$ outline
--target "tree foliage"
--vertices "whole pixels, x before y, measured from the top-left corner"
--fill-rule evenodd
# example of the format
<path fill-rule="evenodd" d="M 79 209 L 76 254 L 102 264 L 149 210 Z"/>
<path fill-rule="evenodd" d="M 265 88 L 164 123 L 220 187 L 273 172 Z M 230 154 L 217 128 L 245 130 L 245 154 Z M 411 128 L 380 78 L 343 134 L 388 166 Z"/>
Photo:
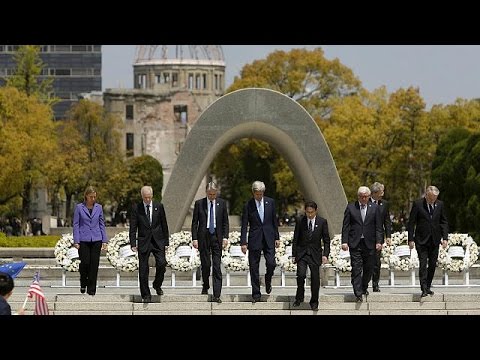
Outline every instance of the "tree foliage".
<path fill-rule="evenodd" d="M 446 133 L 442 138 L 437 152 L 437 156 L 433 164 L 432 177 L 433 181 L 437 184 L 441 191 L 440 198 L 444 200 L 448 216 L 450 232 L 463 232 L 468 233 L 474 237 L 477 242 L 480 242 L 480 224 L 478 221 L 480 214 L 480 132 L 472 133 L 463 128 L 455 128 Z"/>
<path fill-rule="evenodd" d="M 35 96 L 43 102 L 49 105 L 52 105 L 58 100 L 51 96 L 50 97 L 52 91 L 53 77 L 46 76 L 42 76 L 42 72 L 44 65 L 39 55 L 40 51 L 40 47 L 37 45 L 21 45 L 12 57 L 16 65 L 13 75 L 7 78 L 7 86 L 14 87 L 23 92 L 28 96 Z"/>

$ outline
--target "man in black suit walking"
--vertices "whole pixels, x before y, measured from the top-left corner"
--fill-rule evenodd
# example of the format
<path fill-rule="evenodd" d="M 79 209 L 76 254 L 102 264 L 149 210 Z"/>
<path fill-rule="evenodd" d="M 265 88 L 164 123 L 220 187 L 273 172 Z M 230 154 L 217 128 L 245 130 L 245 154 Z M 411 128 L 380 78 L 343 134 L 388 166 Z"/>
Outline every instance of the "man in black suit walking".
<path fill-rule="evenodd" d="M 209 284 L 210 268 L 213 262 L 213 272 L 212 276 L 213 284 L 213 301 L 218 303 L 222 302 L 220 298 L 222 286 L 221 257 L 223 248 L 228 244 L 229 230 L 229 223 L 226 203 L 223 199 L 217 198 L 217 185 L 213 182 L 209 182 L 206 188 L 206 197 L 195 202 L 191 227 L 192 239 L 194 248 L 199 249 L 200 254 L 203 284 L 202 290 L 202 294 L 208 294 Z"/>
<path fill-rule="evenodd" d="M 350 254 L 352 268 L 351 281 L 357 302 L 362 302 L 362 294 L 368 295 L 368 285 L 372 275 L 373 270 L 374 252 L 382 249 L 383 233 L 383 227 L 377 205 L 369 201 L 371 193 L 370 189 L 365 186 L 360 186 L 357 192 L 358 201 L 349 203 L 345 209 L 342 230 L 342 249 L 345 251 L 349 250 Z"/>
<path fill-rule="evenodd" d="M 270 294 L 272 290 L 271 282 L 276 264 L 275 259 L 275 247 L 279 247 L 279 236 L 274 199 L 264 196 L 265 189 L 265 184 L 260 181 L 255 181 L 252 185 L 252 190 L 253 196 L 245 205 L 242 213 L 241 226 L 241 249 L 245 255 L 248 247 L 249 254 L 248 255 L 252 288 L 252 303 L 260 301 L 261 295 L 260 289 L 259 266 L 262 250 L 266 263 L 265 286 L 267 294 Z M 247 231 L 248 233 L 248 246 L 247 244 Z"/>
<path fill-rule="evenodd" d="M 431 287 L 437 263 L 440 242 L 445 249 L 448 243 L 448 223 L 443 202 L 437 199 L 440 192 L 438 188 L 434 186 L 428 186 L 426 190 L 425 197 L 417 200 L 413 203 L 408 222 L 408 237 L 410 249 L 416 247 L 419 258 L 419 277 L 422 297 L 435 294 L 431 291 Z"/>
<path fill-rule="evenodd" d="M 318 310 L 318 306 L 320 282 L 320 265 L 327 263 L 330 250 L 330 241 L 327 220 L 317 215 L 317 204 L 313 201 L 306 201 L 304 206 L 305 210 L 305 216 L 296 224 L 294 232 L 292 254 L 293 260 L 297 265 L 297 286 L 296 299 L 292 306 L 297 307 L 304 301 L 305 284 L 307 265 L 310 269 L 311 277 L 311 296 L 310 305 L 312 310 Z M 322 239 L 324 247 L 322 252 Z"/>
<path fill-rule="evenodd" d="M 164 208 L 162 203 L 152 202 L 153 196 L 153 189 L 149 186 L 142 186 L 141 193 L 143 201 L 133 207 L 130 222 L 129 238 L 132 251 L 138 251 L 139 263 L 139 275 L 140 291 L 143 301 L 147 303 L 151 301 L 151 295 L 148 282 L 149 276 L 149 265 L 148 261 L 152 252 L 155 258 L 156 272 L 153 287 L 156 291 L 158 295 L 163 295 L 162 285 L 166 268 L 165 247 L 169 245 L 169 232 Z"/>
<path fill-rule="evenodd" d="M 371 196 L 370 201 L 377 205 L 380 215 L 384 232 L 386 239 L 387 244 L 390 244 L 391 238 L 391 229 L 392 227 L 389 210 L 389 203 L 383 199 L 384 191 L 384 185 L 378 182 L 374 182 L 370 188 L 371 192 Z M 379 282 L 381 269 L 381 253 L 382 253 L 381 249 L 375 251 L 374 264 L 373 270 L 372 281 L 373 292 L 380 292 L 379 286 Z M 384 242 L 382 237 L 382 247 Z"/>

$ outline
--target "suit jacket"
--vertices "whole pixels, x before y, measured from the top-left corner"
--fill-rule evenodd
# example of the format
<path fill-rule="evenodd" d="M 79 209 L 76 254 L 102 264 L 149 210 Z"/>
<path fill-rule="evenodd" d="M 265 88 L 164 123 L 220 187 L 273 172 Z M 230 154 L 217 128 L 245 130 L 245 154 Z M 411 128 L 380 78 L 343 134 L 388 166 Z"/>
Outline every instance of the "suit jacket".
<path fill-rule="evenodd" d="M 448 223 L 443 201 L 437 200 L 434 205 L 434 210 L 432 218 L 430 216 L 427 205 L 426 199 L 422 198 L 417 200 L 413 203 L 408 222 L 408 240 L 422 245 L 427 243 L 427 242 L 431 235 L 435 245 L 440 245 L 441 239 L 448 240 Z"/>
<path fill-rule="evenodd" d="M 207 226 L 207 222 L 210 203 L 207 204 L 207 198 L 196 200 L 194 207 L 192 222 L 191 226 L 192 240 L 199 240 L 199 249 L 203 250 L 207 244 L 206 239 L 208 230 Z M 215 223 L 216 225 L 215 230 L 218 241 L 221 245 L 223 239 L 228 239 L 229 235 L 229 221 L 226 203 L 223 199 L 217 198 L 215 201 Z"/>
<path fill-rule="evenodd" d="M 354 248 L 358 247 L 359 245 L 362 234 L 363 234 L 367 248 L 374 249 L 376 244 L 382 243 L 383 239 L 383 225 L 377 205 L 371 202 L 367 203 L 367 211 L 365 221 L 362 221 L 361 214 L 360 205 L 358 201 L 356 201 L 348 204 L 345 210 L 342 229 L 342 244 L 347 243 L 349 247 Z"/>
<path fill-rule="evenodd" d="M 12 315 L 11 308 L 11 307 L 8 303 L 3 296 L 0 296 L 0 315 Z"/>
<path fill-rule="evenodd" d="M 163 248 L 169 245 L 169 232 L 164 208 L 162 203 L 154 202 L 151 203 L 152 219 L 152 224 L 150 224 L 145 211 L 143 201 L 133 206 L 130 222 L 129 238 L 131 247 L 138 246 L 138 251 L 143 253 L 147 252 L 149 248 L 149 243 L 153 240 L 157 244 L 159 248 Z"/>
<path fill-rule="evenodd" d="M 74 243 L 100 241 L 106 244 L 107 240 L 103 211 L 102 206 L 99 204 L 95 203 L 91 215 L 85 203 L 78 203 L 75 208 L 73 222 L 73 235 Z"/>
<path fill-rule="evenodd" d="M 245 205 L 242 213 L 241 224 L 241 245 L 247 244 L 247 229 L 249 224 L 248 235 L 248 249 L 253 250 L 259 250 L 263 249 L 262 238 L 265 237 L 267 248 L 271 249 L 275 247 L 275 240 L 279 240 L 279 236 L 278 227 L 275 210 L 275 203 L 273 199 L 265 196 L 263 197 L 264 205 L 264 222 L 262 223 L 258 212 L 255 199 L 252 197 Z"/>
<path fill-rule="evenodd" d="M 382 221 L 384 232 L 385 237 L 387 238 L 391 238 L 391 233 L 392 227 L 389 210 L 389 203 L 385 200 L 381 199 L 377 202 L 378 210 L 379 212 L 380 210 L 380 216 Z M 370 202 L 374 203 L 373 202 L 373 201 L 370 197 Z M 383 245 L 384 241 L 382 238 L 382 243 Z"/>
<path fill-rule="evenodd" d="M 327 220 L 319 216 L 316 216 L 314 228 L 313 228 L 311 241 L 308 241 L 307 235 L 308 231 L 308 217 L 304 215 L 300 222 L 296 224 L 294 232 L 292 254 L 295 258 L 297 262 L 306 254 L 309 253 L 317 265 L 322 265 L 322 256 L 328 257 L 330 250 L 330 238 L 328 228 Z M 322 238 L 323 240 L 324 248 L 322 253 Z"/>

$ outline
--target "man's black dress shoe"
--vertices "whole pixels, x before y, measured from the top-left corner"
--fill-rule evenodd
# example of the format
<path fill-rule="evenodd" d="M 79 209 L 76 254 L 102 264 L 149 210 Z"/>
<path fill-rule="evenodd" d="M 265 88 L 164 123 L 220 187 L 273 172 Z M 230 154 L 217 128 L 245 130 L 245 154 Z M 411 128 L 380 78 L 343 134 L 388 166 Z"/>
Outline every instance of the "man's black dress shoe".
<path fill-rule="evenodd" d="M 86 288 L 85 287 L 81 287 L 80 290 L 80 291 L 83 295 L 86 291 Z"/>
<path fill-rule="evenodd" d="M 215 302 L 220 304 L 221 302 L 222 304 L 222 299 L 221 301 L 220 297 L 213 297 L 212 300 L 212 302 Z"/>
<path fill-rule="evenodd" d="M 318 311 L 318 303 L 311 303 L 310 306 L 312 311 Z"/>
<path fill-rule="evenodd" d="M 362 303 L 363 301 L 362 297 L 360 296 L 356 296 L 356 300 L 354 300 L 358 303 Z"/>
<path fill-rule="evenodd" d="M 256 302 L 260 302 L 261 297 L 260 299 L 260 297 L 255 298 L 257 297 L 252 297 L 252 304 L 255 304 Z"/>
<path fill-rule="evenodd" d="M 373 292 L 380 292 L 380 290 L 378 286 L 377 287 L 373 287 Z"/>
<path fill-rule="evenodd" d="M 150 303 L 152 302 L 152 298 L 151 295 L 147 295 L 143 297 L 143 302 L 146 303 Z"/>
<path fill-rule="evenodd" d="M 204 288 L 203 287 L 201 294 L 204 295 L 208 294 L 208 290 Z"/>
<path fill-rule="evenodd" d="M 267 284 L 266 287 L 266 293 L 269 294 L 271 293 L 272 289 L 272 288 L 271 284 Z"/>
<path fill-rule="evenodd" d="M 428 295 L 427 291 L 422 291 L 421 297 L 426 297 Z"/>
<path fill-rule="evenodd" d="M 164 294 L 162 289 L 160 288 L 155 288 L 157 295 L 163 295 Z"/>
<path fill-rule="evenodd" d="M 434 292 L 429 289 L 428 290 L 427 288 L 426 293 L 430 295 L 434 295 Z"/>
<path fill-rule="evenodd" d="M 293 307 L 299 307 L 301 303 L 301 301 L 297 300 L 295 300 L 293 304 Z"/>

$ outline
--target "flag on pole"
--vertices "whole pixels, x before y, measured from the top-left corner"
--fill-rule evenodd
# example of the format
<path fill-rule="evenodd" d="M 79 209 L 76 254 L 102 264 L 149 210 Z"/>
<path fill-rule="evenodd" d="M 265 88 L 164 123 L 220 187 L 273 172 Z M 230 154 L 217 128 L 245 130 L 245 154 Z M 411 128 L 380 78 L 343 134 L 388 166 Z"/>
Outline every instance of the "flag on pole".
<path fill-rule="evenodd" d="M 34 315 L 49 315 L 49 311 L 48 306 L 46 302 L 44 293 L 42 289 L 39 284 L 39 272 L 37 271 L 34 276 L 34 279 L 28 291 L 28 297 L 33 298 L 35 295 L 35 304 Z"/>
<path fill-rule="evenodd" d="M 24 262 L 16 262 L 12 263 L 8 263 L 0 265 L 0 272 L 6 273 L 10 275 L 13 278 L 17 277 L 21 271 L 26 265 L 26 263 Z"/>

